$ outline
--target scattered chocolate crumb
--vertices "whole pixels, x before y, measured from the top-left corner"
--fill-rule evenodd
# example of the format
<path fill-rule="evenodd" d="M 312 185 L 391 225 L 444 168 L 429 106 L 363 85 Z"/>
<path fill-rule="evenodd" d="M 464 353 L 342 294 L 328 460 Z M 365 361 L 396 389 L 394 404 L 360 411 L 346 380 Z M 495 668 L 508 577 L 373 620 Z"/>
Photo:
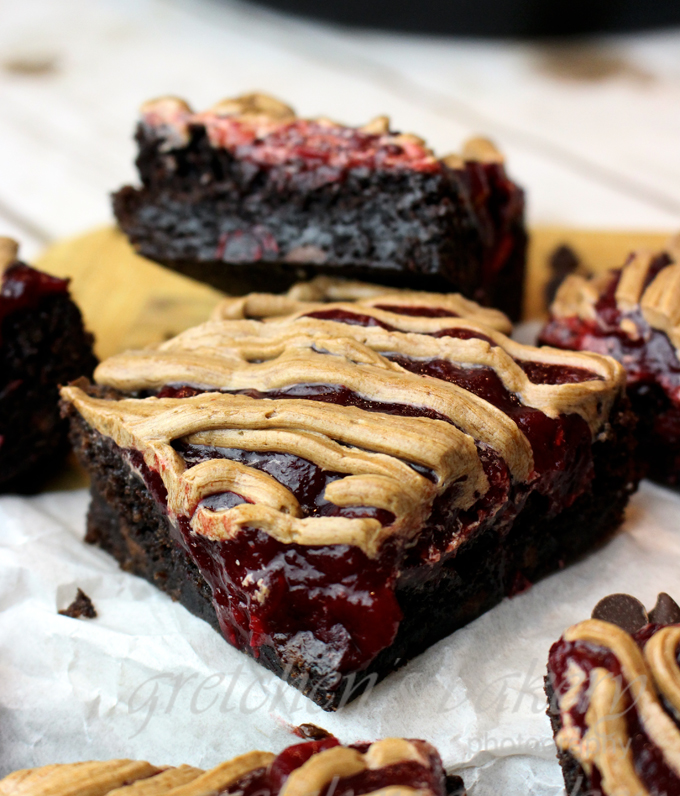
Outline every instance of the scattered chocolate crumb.
<path fill-rule="evenodd" d="M 79 587 L 76 596 L 72 603 L 65 609 L 59 611 L 59 615 L 67 616 L 73 618 L 97 618 L 97 613 L 91 600 Z"/>
<path fill-rule="evenodd" d="M 331 737 L 331 733 L 322 728 L 310 723 L 304 723 L 296 727 L 296 734 L 303 738 L 310 740 L 320 740 Z"/>
<path fill-rule="evenodd" d="M 647 612 L 643 604 L 633 596 L 625 594 L 612 594 L 599 601 L 592 612 L 592 618 L 611 623 L 616 625 L 630 634 L 634 633 L 650 622 Z"/>
<path fill-rule="evenodd" d="M 680 606 L 666 593 L 663 592 L 658 594 L 656 605 L 649 613 L 649 621 L 657 624 L 664 625 L 680 623 Z"/>
<path fill-rule="evenodd" d="M 455 775 L 447 774 L 446 776 L 445 785 L 447 796 L 466 796 L 466 790 L 462 779 Z"/>
<path fill-rule="evenodd" d="M 578 255 L 570 246 L 563 244 L 556 248 L 548 258 L 548 263 L 551 273 L 551 277 L 545 286 L 544 291 L 546 306 L 549 307 L 554 300 L 559 287 L 566 277 L 571 274 L 578 273 L 585 277 L 589 277 L 593 274 L 585 268 Z"/>

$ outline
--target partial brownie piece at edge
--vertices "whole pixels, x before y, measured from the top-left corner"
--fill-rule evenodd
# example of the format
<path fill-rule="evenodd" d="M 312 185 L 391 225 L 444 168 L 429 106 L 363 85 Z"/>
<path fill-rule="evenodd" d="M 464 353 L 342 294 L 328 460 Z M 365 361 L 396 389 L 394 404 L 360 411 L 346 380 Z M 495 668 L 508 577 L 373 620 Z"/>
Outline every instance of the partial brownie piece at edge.
<path fill-rule="evenodd" d="M 680 608 L 668 594 L 660 593 L 655 608 L 648 612 L 641 602 L 626 594 L 610 595 L 599 602 L 589 619 L 571 627 L 550 651 L 546 681 L 548 709 L 567 792 L 571 796 L 615 796 L 622 793 L 650 796 L 654 794 L 669 796 L 680 793 L 680 770 L 676 753 L 680 746 L 680 668 L 678 664 L 678 650 L 680 646 Z"/>
<path fill-rule="evenodd" d="M 92 350 L 93 338 L 84 328 L 80 311 L 68 294 L 68 281 L 50 276 L 16 260 L 17 244 L 9 239 L 0 239 L 0 492 L 33 492 L 39 488 L 68 450 L 68 424 L 59 417 L 59 387 L 81 376 L 91 377 L 97 362 Z"/>
<path fill-rule="evenodd" d="M 280 796 L 312 796 L 317 793 L 341 796 L 382 796 L 392 792 L 396 796 L 465 796 L 465 788 L 460 777 L 446 776 L 437 750 L 426 741 L 388 738 L 372 743 L 360 743 L 344 746 L 332 735 L 321 740 L 289 746 L 277 755 L 267 752 L 253 751 L 222 763 L 208 771 L 188 765 L 170 767 L 127 759 L 55 765 L 17 771 L 0 780 L 0 794 L 12 794 L 20 790 L 22 796 L 42 796 L 46 793 L 67 793 L 71 796 L 105 796 L 113 792 L 117 796 L 133 796 L 143 790 L 144 796 L 159 796 L 181 792 L 182 796 L 228 796 Z"/>
<path fill-rule="evenodd" d="M 618 525 L 638 477 L 632 465 L 633 419 L 623 393 L 623 371 L 612 359 L 523 347 L 490 328 L 457 316 L 459 297 L 392 292 L 357 301 L 318 304 L 284 297 L 229 299 L 216 313 L 238 319 L 210 321 L 154 349 L 113 357 L 97 369 L 98 386 L 81 385 L 63 390 L 65 410 L 71 417 L 74 445 L 93 482 L 87 537 L 113 554 L 125 569 L 147 578 L 215 627 L 231 642 L 329 710 L 341 706 L 441 638 L 544 575 L 567 564 L 605 540 Z M 269 301 L 292 312 L 254 321 Z"/>
<path fill-rule="evenodd" d="M 125 186 L 114 195 L 114 211 L 119 224 L 139 254 L 234 295 L 262 289 L 281 293 L 297 281 L 322 274 L 421 290 L 454 291 L 505 311 L 513 320 L 520 317 L 526 255 L 523 191 L 507 177 L 502 156 L 487 140 L 472 139 L 460 154 L 438 159 L 417 136 L 392 132 L 385 116 L 357 129 L 324 119 L 300 119 L 286 105 L 266 95 L 255 94 L 221 102 L 202 113 L 194 113 L 184 101 L 169 96 L 144 104 L 137 132 L 140 187 Z"/>
<path fill-rule="evenodd" d="M 588 279 L 578 275 L 570 275 L 560 288 L 552 305 L 550 318 L 539 337 L 539 343 L 567 350 L 591 351 L 612 356 L 624 365 L 627 375 L 628 393 L 633 409 L 638 416 L 639 459 L 649 477 L 668 486 L 680 488 L 680 241 L 672 239 L 666 252 L 639 251 L 630 256 L 623 267 Z"/>

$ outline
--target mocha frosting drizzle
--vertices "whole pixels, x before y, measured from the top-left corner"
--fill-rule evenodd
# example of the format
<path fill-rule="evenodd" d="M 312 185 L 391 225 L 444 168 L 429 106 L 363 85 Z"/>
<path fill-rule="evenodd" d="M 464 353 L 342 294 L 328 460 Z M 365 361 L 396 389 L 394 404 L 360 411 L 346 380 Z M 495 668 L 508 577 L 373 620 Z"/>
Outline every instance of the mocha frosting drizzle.
<path fill-rule="evenodd" d="M 603 356 L 526 347 L 485 326 L 454 316 L 436 317 L 426 311 L 466 308 L 457 297 L 391 292 L 357 302 L 324 303 L 325 320 L 308 316 L 320 305 L 296 303 L 293 313 L 256 320 L 212 320 L 154 348 L 118 355 L 99 365 L 95 381 L 126 393 L 157 391 L 165 385 L 191 385 L 205 391 L 192 397 L 107 400 L 93 397 L 74 385 L 61 391 L 91 426 L 124 448 L 140 450 L 148 467 L 160 474 L 167 491 L 169 515 L 190 517 L 192 531 L 217 541 L 232 538 L 244 527 L 257 527 L 280 541 L 304 544 L 353 544 L 372 557 L 390 535 L 408 539 L 420 528 L 436 497 L 456 483 L 455 505 L 466 510 L 489 488 L 477 446 L 486 445 L 503 458 L 516 482 L 529 481 L 534 467 L 531 444 L 512 418 L 493 404 L 453 382 L 407 371 L 398 361 L 436 361 L 464 368 L 489 368 L 521 403 L 554 418 L 562 414 L 579 414 L 589 425 L 593 439 L 599 434 L 624 383 L 622 366 Z M 294 494 L 266 473 L 230 459 L 215 458 L 188 468 L 172 442 L 245 450 L 292 453 L 342 477 L 327 485 L 324 498 L 340 507 L 371 506 L 392 513 L 394 521 L 385 526 L 375 517 L 303 516 Z M 410 413 L 392 414 L 300 398 L 267 398 L 267 394 L 304 385 L 338 385 L 373 403 L 405 406 Z M 585 380 L 562 384 L 532 383 L 521 363 L 577 368 Z M 253 305 L 276 304 L 278 297 L 253 296 L 224 303 L 218 315 L 249 315 Z M 200 504 L 207 495 L 230 491 L 248 501 L 219 512 Z M 329 315 L 360 315 L 365 326 L 333 320 Z M 397 313 L 398 304 L 413 308 L 417 301 L 424 316 Z M 257 390 L 265 399 L 232 392 Z M 412 464 L 428 469 L 435 479 L 428 478 Z"/>
<path fill-rule="evenodd" d="M 333 781 L 340 782 L 346 778 L 400 764 L 413 763 L 424 769 L 432 769 L 431 755 L 438 759 L 435 750 L 423 741 L 410 741 L 398 738 L 388 738 L 372 744 L 362 753 L 359 748 L 341 746 L 334 740 L 335 745 L 313 754 L 301 765 L 293 769 L 282 784 L 268 781 L 267 774 L 277 760 L 274 754 L 257 751 L 242 755 L 206 771 L 192 766 L 158 767 L 142 761 L 116 760 L 56 765 L 18 771 L 0 780 L 0 796 L 43 796 L 50 793 L 65 796 L 204 796 L 229 793 L 236 785 L 247 790 L 250 784 L 248 776 L 259 775 L 258 784 L 264 786 L 255 792 L 272 796 L 319 796 Z M 402 784 L 361 791 L 367 796 L 427 796 L 434 793 L 433 789 Z M 423 779 L 406 775 L 405 781 Z"/>

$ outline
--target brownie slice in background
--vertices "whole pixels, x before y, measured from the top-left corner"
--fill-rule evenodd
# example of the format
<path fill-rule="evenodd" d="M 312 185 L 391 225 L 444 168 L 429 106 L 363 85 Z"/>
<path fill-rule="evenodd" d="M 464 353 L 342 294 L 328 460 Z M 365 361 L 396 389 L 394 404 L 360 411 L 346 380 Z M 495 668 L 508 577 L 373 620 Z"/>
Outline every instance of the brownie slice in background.
<path fill-rule="evenodd" d="M 92 350 L 93 338 L 84 328 L 80 311 L 68 293 L 68 280 L 55 278 L 16 260 L 17 244 L 9 239 L 0 237 L 0 269 L 2 273 L 0 289 L 0 491 L 32 492 L 40 488 L 45 478 L 53 473 L 68 449 L 68 424 L 59 417 L 59 387 L 81 376 L 91 376 L 97 362 Z"/>
<path fill-rule="evenodd" d="M 140 254 L 234 295 L 256 290 L 283 292 L 297 281 L 324 274 L 428 291 L 457 291 L 484 304 L 498 307 L 515 320 L 520 316 L 526 254 L 523 191 L 507 177 L 502 155 L 486 139 L 469 140 L 461 154 L 438 159 L 419 137 L 390 131 L 388 118 L 379 117 L 363 127 L 350 127 L 325 119 L 300 119 L 284 103 L 259 93 L 223 101 L 202 113 L 194 113 L 183 100 L 167 97 L 145 103 L 137 132 L 140 187 L 125 186 L 114 195 L 114 210 L 120 226 Z"/>

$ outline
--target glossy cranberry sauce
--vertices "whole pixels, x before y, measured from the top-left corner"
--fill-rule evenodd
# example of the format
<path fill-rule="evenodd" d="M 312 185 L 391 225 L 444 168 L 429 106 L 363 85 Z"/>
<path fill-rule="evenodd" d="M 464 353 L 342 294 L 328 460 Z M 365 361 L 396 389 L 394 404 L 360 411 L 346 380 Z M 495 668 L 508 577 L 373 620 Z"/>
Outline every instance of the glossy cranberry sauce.
<path fill-rule="evenodd" d="M 586 350 L 615 357 L 626 369 L 628 385 L 660 384 L 673 402 L 680 405 L 680 363 L 674 347 L 666 334 L 650 327 L 639 308 L 624 313 L 617 307 L 615 294 L 621 274 L 620 270 L 613 273 L 609 285 L 596 304 L 596 319 L 586 320 L 578 317 L 552 318 L 541 332 L 539 343 L 569 350 Z M 648 275 L 647 284 L 671 261 L 665 254 L 655 260 Z M 637 329 L 638 336 L 633 338 L 621 329 L 620 324 L 623 319 L 631 321 Z"/>
<path fill-rule="evenodd" d="M 620 663 L 614 654 L 604 648 L 584 642 L 569 642 L 561 639 L 551 647 L 548 665 L 548 677 L 557 698 L 565 694 L 570 686 L 567 676 L 569 666 L 572 661 L 585 672 L 586 678 L 579 692 L 579 696 L 569 713 L 574 724 L 585 734 L 587 727 L 585 718 L 589 705 L 589 693 L 591 673 L 596 668 L 606 668 L 618 681 L 623 692 L 629 687 L 622 675 Z M 627 738 L 623 740 L 624 746 L 629 738 L 636 771 L 649 793 L 661 796 L 680 796 L 680 780 L 666 764 L 661 751 L 647 736 L 641 724 L 636 706 L 632 702 L 626 710 L 626 720 L 628 727 Z M 652 635 L 664 626 L 650 623 L 632 636 L 641 648 Z M 588 793 L 594 796 L 603 796 L 600 773 L 595 766 Z M 667 710 L 669 716 L 678 724 L 671 710 Z M 626 750 L 614 747 L 615 751 L 625 754 Z M 611 739 L 611 744 L 617 744 L 617 739 Z"/>
<path fill-rule="evenodd" d="M 386 543 L 376 559 L 369 559 L 360 549 L 343 545 L 309 546 L 283 544 L 255 528 L 243 530 L 233 539 L 217 543 L 191 533 L 188 517 L 180 518 L 181 541 L 211 586 L 216 610 L 224 635 L 239 648 L 250 648 L 256 656 L 263 645 L 275 648 L 284 661 L 297 658 L 317 659 L 333 673 L 364 669 L 379 652 L 393 642 L 402 616 L 394 591 L 405 565 L 425 581 L 430 569 L 421 565 L 440 561 L 456 541 L 494 525 L 500 535 L 510 526 L 532 492 L 544 495 L 546 519 L 567 507 L 587 489 L 593 473 L 590 429 L 577 414 L 551 419 L 538 410 L 522 405 L 516 395 L 509 393 L 492 368 L 461 367 L 444 360 L 414 360 L 391 354 L 389 359 L 418 375 L 434 377 L 459 386 L 487 400 L 511 417 L 528 438 L 534 453 L 534 470 L 527 483 L 514 483 L 506 463 L 489 447 L 478 442 L 478 453 L 489 482 L 489 490 L 466 512 L 454 507 L 462 485 L 455 483 L 436 499 L 429 517 L 411 548 L 395 543 Z M 304 517 L 323 516 L 373 517 L 386 526 L 395 520 L 390 513 L 370 506 L 336 507 L 324 498 L 326 486 L 344 474 L 331 472 L 290 453 L 256 452 L 192 445 L 180 440 L 174 446 L 189 468 L 213 458 L 228 458 L 267 473 L 296 495 Z M 355 407 L 369 412 L 452 421 L 428 407 L 371 401 L 339 384 L 302 384 L 267 392 L 248 389 L 237 392 L 257 400 L 298 398 Z M 245 502 L 245 497 L 232 492 L 205 497 L 202 506 L 214 510 L 227 509 Z M 157 393 L 158 397 L 186 398 L 202 391 L 188 385 L 168 385 Z M 139 461 L 133 462 L 162 504 L 166 501 Z M 331 309 L 333 319 L 353 322 L 357 315 Z M 433 482 L 435 474 L 410 462 L 405 462 Z"/>
<path fill-rule="evenodd" d="M 302 119 L 273 125 L 266 128 L 235 117 L 220 117 L 208 113 L 199 115 L 188 121 L 205 126 L 211 145 L 229 150 L 239 159 L 265 167 L 286 166 L 298 171 L 327 170 L 339 172 L 357 168 L 378 169 L 406 169 L 437 174 L 443 167 L 422 144 L 408 140 L 396 141 L 390 137 L 368 133 L 360 129 Z"/>
<path fill-rule="evenodd" d="M 319 796 L 362 796 L 385 787 L 396 786 L 430 791 L 435 796 L 445 796 L 445 777 L 439 756 L 435 753 L 428 751 L 424 744 L 419 744 L 428 758 L 428 766 L 414 761 L 401 762 L 376 769 L 367 769 L 354 775 L 335 777 L 321 789 Z M 246 796 L 277 796 L 291 773 L 308 761 L 312 756 L 339 745 L 339 741 L 333 736 L 319 740 L 290 746 L 274 759 L 270 766 L 258 769 L 240 778 L 227 789 L 223 794 L 242 794 Z M 350 747 L 364 754 L 370 746 L 366 744 L 355 744 Z"/>
<path fill-rule="evenodd" d="M 0 288 L 0 332 L 4 320 L 8 315 L 23 309 L 30 309 L 35 308 L 43 297 L 50 295 L 67 293 L 69 280 L 65 279 L 59 279 L 32 268 L 24 263 L 16 262 L 6 269 L 2 278 L 2 284 Z"/>

